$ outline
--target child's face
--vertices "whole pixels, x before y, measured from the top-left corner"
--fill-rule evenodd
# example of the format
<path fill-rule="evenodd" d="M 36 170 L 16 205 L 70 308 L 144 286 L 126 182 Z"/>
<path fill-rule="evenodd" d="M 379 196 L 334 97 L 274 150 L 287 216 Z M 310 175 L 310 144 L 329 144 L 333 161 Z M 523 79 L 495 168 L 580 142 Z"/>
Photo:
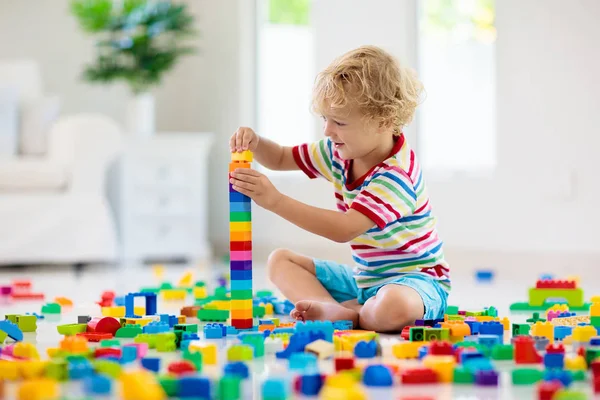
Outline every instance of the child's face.
<path fill-rule="evenodd" d="M 361 111 L 356 107 L 349 106 L 344 109 L 330 109 L 323 115 L 324 125 L 324 135 L 330 138 L 341 157 L 346 160 L 355 159 L 359 159 L 368 155 L 380 146 L 386 135 L 382 135 L 383 131 L 379 126 L 379 122 L 372 120 L 366 121 Z"/>

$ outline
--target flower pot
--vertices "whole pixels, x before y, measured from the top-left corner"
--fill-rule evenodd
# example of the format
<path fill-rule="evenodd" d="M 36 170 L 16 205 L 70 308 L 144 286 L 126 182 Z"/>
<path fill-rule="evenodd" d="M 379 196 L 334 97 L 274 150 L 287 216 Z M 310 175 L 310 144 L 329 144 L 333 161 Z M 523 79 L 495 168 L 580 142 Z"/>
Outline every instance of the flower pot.
<path fill-rule="evenodd" d="M 150 93 L 141 93 L 130 98 L 127 109 L 126 123 L 127 134 L 138 137 L 145 137 L 153 135 L 155 132 L 155 122 L 154 99 L 153 95 Z"/>

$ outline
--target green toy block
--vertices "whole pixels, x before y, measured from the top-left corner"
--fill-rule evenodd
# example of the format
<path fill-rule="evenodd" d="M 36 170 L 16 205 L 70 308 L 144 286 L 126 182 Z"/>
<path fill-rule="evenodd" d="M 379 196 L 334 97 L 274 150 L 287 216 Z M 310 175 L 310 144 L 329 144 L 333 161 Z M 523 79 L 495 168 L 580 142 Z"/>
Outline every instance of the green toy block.
<path fill-rule="evenodd" d="M 447 328 L 426 328 L 424 334 L 424 341 L 443 340 L 447 340 L 449 337 L 449 329 Z"/>
<path fill-rule="evenodd" d="M 270 290 L 260 290 L 256 292 L 256 297 L 258 298 L 269 297 L 273 296 L 273 292 Z"/>
<path fill-rule="evenodd" d="M 253 290 L 235 290 L 231 292 L 231 299 L 234 300 L 244 300 L 251 299 L 253 298 L 252 291 Z"/>
<path fill-rule="evenodd" d="M 476 342 L 470 341 L 462 341 L 454 344 L 454 346 L 459 347 L 470 347 L 474 348 L 486 357 L 490 357 L 489 356 L 491 352 L 491 348 L 487 346 L 482 345 Z"/>
<path fill-rule="evenodd" d="M 58 325 L 57 328 L 58 333 L 67 336 L 72 336 L 77 334 L 78 333 L 82 333 L 86 332 L 87 328 L 87 324 L 66 324 L 62 325 Z"/>
<path fill-rule="evenodd" d="M 252 346 L 243 344 L 241 345 L 232 345 L 227 351 L 227 357 L 228 361 L 232 362 L 239 361 L 248 361 L 252 360 L 254 351 Z"/>
<path fill-rule="evenodd" d="M 512 311 L 534 311 L 538 310 L 540 311 L 544 311 L 556 305 L 565 304 L 565 301 L 560 301 L 556 302 L 546 302 L 540 306 L 531 305 L 526 302 L 519 302 L 511 304 L 509 308 L 511 312 Z M 591 303 L 584 303 L 583 306 L 573 306 L 569 305 L 569 311 L 589 311 L 589 306 L 590 308 Z"/>
<path fill-rule="evenodd" d="M 116 331 L 115 336 L 117 338 L 136 338 L 138 335 L 143 333 L 143 329 L 141 325 L 135 324 L 126 324 L 126 325 Z"/>
<path fill-rule="evenodd" d="M 585 371 L 581 370 L 575 370 L 577 371 L 572 371 L 572 376 L 574 381 L 585 381 L 586 379 L 586 375 Z"/>
<path fill-rule="evenodd" d="M 34 315 L 17 315 L 16 318 L 16 324 L 18 325 L 22 332 L 36 332 L 37 328 L 37 317 Z"/>
<path fill-rule="evenodd" d="M 412 341 L 424 341 L 425 339 L 425 329 L 422 327 L 411 327 L 409 331 L 409 340 Z"/>
<path fill-rule="evenodd" d="M 199 287 L 205 287 L 206 285 L 207 284 L 203 281 L 197 281 L 194 286 Z"/>
<path fill-rule="evenodd" d="M 156 338 L 156 350 L 159 352 L 171 352 L 176 350 L 176 337 L 175 333 L 171 332 L 161 333 L 155 334 Z"/>
<path fill-rule="evenodd" d="M 99 344 L 101 348 L 114 347 L 119 347 L 121 346 L 121 342 L 119 340 L 115 339 L 104 339 L 100 341 Z"/>
<path fill-rule="evenodd" d="M 211 302 L 212 300 L 207 297 L 208 298 L 199 299 L 195 299 L 194 304 L 196 306 L 202 306 L 206 305 L 206 304 Z"/>
<path fill-rule="evenodd" d="M 250 212 L 230 212 L 230 222 L 250 222 L 252 213 Z"/>
<path fill-rule="evenodd" d="M 143 288 L 139 291 L 142 293 L 156 293 L 160 292 L 160 288 L 154 287 L 145 287 L 147 288 Z"/>
<path fill-rule="evenodd" d="M 2 330 L 0 330 L 0 343 L 1 345 L 8 336 L 8 334 Z"/>
<path fill-rule="evenodd" d="M 216 288 L 214 294 L 214 298 L 217 300 L 226 300 L 230 299 L 227 296 L 227 288 L 222 286 Z"/>
<path fill-rule="evenodd" d="M 167 282 L 163 282 L 160 286 L 159 288 L 159 292 L 161 290 L 168 290 L 173 289 L 173 285 L 171 283 Z"/>
<path fill-rule="evenodd" d="M 11 322 L 16 324 L 17 322 L 17 316 L 18 318 L 19 314 L 7 314 L 6 316 L 5 314 L 5 319 Z"/>
<path fill-rule="evenodd" d="M 254 306 L 253 309 L 253 317 L 256 318 L 261 318 L 265 316 L 265 307 L 263 306 Z"/>
<path fill-rule="evenodd" d="M 153 349 L 156 348 L 157 337 L 158 336 L 154 334 L 142 333 L 137 335 L 134 339 L 134 343 L 144 343 L 148 344 L 149 349 Z"/>
<path fill-rule="evenodd" d="M 45 372 L 45 376 L 59 381 L 66 381 L 68 377 L 67 363 L 64 359 L 60 358 L 56 358 L 49 361 L 46 367 Z"/>
<path fill-rule="evenodd" d="M 530 368 L 518 368 L 520 369 L 515 369 L 511 371 L 512 379 L 512 383 L 515 385 L 531 385 L 536 383 L 542 380 L 543 375 L 543 371 L 538 369 Z"/>
<path fill-rule="evenodd" d="M 466 316 L 460 315 L 448 315 L 448 320 L 451 321 L 464 321 L 465 317 Z"/>
<path fill-rule="evenodd" d="M 197 333 L 198 331 L 198 325 L 196 324 L 178 324 L 174 325 L 174 331 L 190 332 Z"/>
<path fill-rule="evenodd" d="M 183 359 L 191 362 L 196 368 L 197 373 L 200 373 L 202 369 L 202 353 L 197 351 L 193 352 L 185 351 L 183 353 Z"/>
<path fill-rule="evenodd" d="M 101 374 L 107 375 L 115 379 L 119 377 L 121 373 L 122 368 L 119 362 L 108 360 L 103 359 L 93 360 L 93 366 L 96 373 Z"/>
<path fill-rule="evenodd" d="M 219 400 L 237 400 L 241 398 L 241 379 L 236 376 L 226 375 L 220 379 L 219 384 Z"/>
<path fill-rule="evenodd" d="M 509 344 L 498 344 L 493 347 L 491 352 L 491 356 L 490 357 L 495 360 L 512 360 L 513 358 L 513 345 Z"/>
<path fill-rule="evenodd" d="M 513 323 L 512 326 L 512 336 L 525 335 L 529 335 L 530 328 L 530 324 L 519 324 Z"/>
<path fill-rule="evenodd" d="M 590 325 L 594 326 L 595 327 L 600 327 L 600 316 L 590 316 Z"/>
<path fill-rule="evenodd" d="M 447 306 L 445 314 L 450 315 L 458 315 L 459 311 L 459 307 L 457 306 Z"/>
<path fill-rule="evenodd" d="M 560 389 L 552 396 L 552 400 L 587 400 L 588 398 L 587 394 L 585 392 L 568 389 Z"/>
<path fill-rule="evenodd" d="M 494 306 L 490 306 L 490 307 L 483 311 L 485 316 L 496 317 L 498 316 L 498 311 Z"/>
<path fill-rule="evenodd" d="M 473 384 L 475 380 L 474 375 L 471 371 L 468 370 L 463 367 L 459 367 L 454 369 L 453 378 L 453 382 L 456 384 Z"/>
<path fill-rule="evenodd" d="M 546 319 L 540 318 L 539 312 L 534 312 L 530 318 L 526 320 L 526 322 L 531 323 L 536 323 L 537 321 L 546 322 Z"/>
<path fill-rule="evenodd" d="M 158 377 L 158 383 L 160 384 L 168 398 L 177 397 L 178 393 L 178 378 L 168 375 L 163 375 Z"/>
<path fill-rule="evenodd" d="M 254 335 L 246 335 L 242 337 L 242 344 L 248 345 L 252 346 L 254 350 L 253 354 L 254 358 L 259 358 L 264 356 L 265 351 L 264 340 L 264 336 Z"/>
<path fill-rule="evenodd" d="M 213 310 L 201 309 L 197 311 L 197 316 L 200 321 L 217 321 L 222 322 L 226 321 L 229 317 L 229 310 Z"/>
<path fill-rule="evenodd" d="M 584 305 L 584 296 L 582 288 L 568 289 L 545 289 L 531 288 L 529 291 L 529 304 L 533 306 L 542 306 L 548 298 L 558 298 L 565 299 L 570 307 L 580 307 Z"/>
<path fill-rule="evenodd" d="M 585 356 L 587 365 L 590 366 L 592 362 L 593 361 L 597 359 L 600 355 L 600 346 L 592 346 L 587 348 L 585 352 Z"/>
<path fill-rule="evenodd" d="M 473 316 L 485 316 L 484 311 L 466 311 L 465 314 L 466 317 Z"/>
<path fill-rule="evenodd" d="M 60 304 L 56 303 L 48 303 L 44 305 L 43 304 L 41 311 L 42 313 L 47 314 L 60 314 L 61 312 L 61 308 Z"/>

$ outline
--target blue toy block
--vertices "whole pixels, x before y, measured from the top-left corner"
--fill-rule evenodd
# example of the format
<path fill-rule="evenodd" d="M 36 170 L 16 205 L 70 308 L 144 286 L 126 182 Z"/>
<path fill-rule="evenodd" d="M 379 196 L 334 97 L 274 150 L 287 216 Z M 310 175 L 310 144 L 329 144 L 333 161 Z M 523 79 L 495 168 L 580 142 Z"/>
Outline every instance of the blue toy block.
<path fill-rule="evenodd" d="M 590 346 L 599 346 L 600 344 L 600 336 L 595 336 L 597 337 L 592 337 L 589 342 Z M 556 334 L 556 326 L 555 328 L 555 336 Z"/>
<path fill-rule="evenodd" d="M 125 296 L 118 296 L 113 299 L 114 306 L 124 306 L 126 301 L 125 300 Z"/>
<path fill-rule="evenodd" d="M 205 339 L 219 339 L 223 338 L 226 334 L 226 328 L 223 324 L 213 323 L 209 323 L 204 326 L 204 333 Z"/>
<path fill-rule="evenodd" d="M 491 348 L 496 345 L 501 343 L 500 342 L 500 336 L 495 334 L 479 334 L 477 342 L 480 344 Z M 482 325 L 481 324 L 480 329 Z"/>
<path fill-rule="evenodd" d="M 287 382 L 280 378 L 267 378 L 264 382 L 262 388 L 262 400 L 286 400 L 288 397 L 288 386 Z"/>
<path fill-rule="evenodd" d="M 326 341 L 333 342 L 333 332 L 334 330 L 332 321 L 308 321 L 304 322 L 300 321 L 295 324 L 295 332 L 323 332 Z"/>
<path fill-rule="evenodd" d="M 154 321 L 153 321 L 142 327 L 144 328 L 143 329 L 143 333 L 155 334 L 158 333 L 166 332 L 170 331 L 170 329 L 169 325 L 162 322 Z"/>
<path fill-rule="evenodd" d="M 479 329 L 481 324 L 479 321 L 472 321 L 468 320 L 470 321 L 463 321 L 468 325 L 469 325 L 471 331 L 471 335 L 474 335 L 479 333 Z"/>
<path fill-rule="evenodd" d="M 378 387 L 390 387 L 393 385 L 393 381 L 392 374 L 389 368 L 383 365 L 369 365 L 364 371 L 363 379 L 363 383 L 367 386 Z"/>
<path fill-rule="evenodd" d="M 70 361 L 69 362 L 67 367 L 68 371 L 68 375 L 69 379 L 74 379 L 72 380 L 81 379 L 87 377 L 93 374 L 93 369 L 91 363 L 86 359 L 82 359 L 78 358 Z"/>
<path fill-rule="evenodd" d="M 244 362 L 231 362 L 233 363 L 228 363 L 224 368 L 224 374 L 227 375 L 232 375 L 240 377 L 241 379 L 245 379 L 249 377 L 249 370 L 247 366 Z"/>
<path fill-rule="evenodd" d="M 120 349 L 122 350 L 120 363 L 123 364 L 129 363 L 135 361 L 137 357 L 137 348 L 132 346 L 124 346 Z"/>
<path fill-rule="evenodd" d="M 19 327 L 14 323 L 13 323 L 8 320 L 1 320 L 0 323 L 0 330 L 4 331 L 12 340 L 17 341 L 22 341 L 23 339 L 23 333 Z"/>
<path fill-rule="evenodd" d="M 274 325 L 274 323 L 272 319 L 259 319 L 259 325 Z"/>
<path fill-rule="evenodd" d="M 274 310 L 274 314 L 279 315 L 289 315 L 289 314 L 294 308 L 295 307 L 293 303 L 292 304 L 289 300 L 285 300 L 283 301 L 275 301 L 273 304 Z"/>
<path fill-rule="evenodd" d="M 230 202 L 230 212 L 250 212 L 251 210 L 251 203 L 249 202 Z"/>
<path fill-rule="evenodd" d="M 428 346 L 420 346 L 418 350 L 418 359 L 421 360 L 428 354 L 428 350 L 429 350 Z"/>
<path fill-rule="evenodd" d="M 247 196 L 235 191 L 231 192 L 229 192 L 229 199 L 230 205 L 234 203 L 250 203 L 251 201 L 250 197 Z"/>
<path fill-rule="evenodd" d="M 226 333 L 228 336 L 235 335 L 233 336 L 238 335 L 239 332 L 238 329 L 233 326 L 227 326 L 226 329 Z"/>
<path fill-rule="evenodd" d="M 169 315 L 169 326 L 172 328 L 179 323 L 178 321 L 178 317 L 174 315 Z"/>
<path fill-rule="evenodd" d="M 293 334 L 295 333 L 295 329 L 293 328 L 289 328 L 285 327 L 287 328 L 275 328 L 272 333 L 275 334 L 282 334 L 280 333 L 287 334 Z"/>
<path fill-rule="evenodd" d="M 546 353 L 543 358 L 544 366 L 548 369 L 554 368 L 558 368 L 560 369 L 564 368 L 564 360 L 565 356 L 564 353 Z"/>
<path fill-rule="evenodd" d="M 232 280 L 231 283 L 231 290 L 234 291 L 239 291 L 252 290 L 252 280 Z"/>
<path fill-rule="evenodd" d="M 161 359 L 157 357 L 145 357 L 141 359 L 141 363 L 142 367 L 153 372 L 159 373 L 160 369 Z"/>
<path fill-rule="evenodd" d="M 550 274 L 542 274 L 541 276 L 540 274 L 539 280 L 554 280 L 554 275 Z"/>
<path fill-rule="evenodd" d="M 170 315 L 168 314 L 161 314 L 159 315 L 160 319 L 160 322 L 170 325 Z"/>
<path fill-rule="evenodd" d="M 150 292 L 139 292 L 137 293 L 130 293 L 125 296 L 125 317 L 130 318 L 141 317 L 135 315 L 134 310 L 134 301 L 135 297 L 145 297 L 145 315 L 155 315 L 157 312 L 157 294 Z"/>
<path fill-rule="evenodd" d="M 557 340 L 561 340 L 568 336 L 570 336 L 572 332 L 573 328 L 574 327 L 568 326 L 555 326 L 554 329 L 554 339 Z M 599 337 L 598 344 L 600 344 L 600 339 Z"/>
<path fill-rule="evenodd" d="M 479 331 L 480 335 L 495 335 L 499 337 L 500 341 L 502 340 L 504 333 L 504 327 L 500 322 L 496 321 L 489 321 L 487 322 L 483 322 L 479 327 Z"/>
<path fill-rule="evenodd" d="M 177 382 L 178 394 L 178 398 L 211 399 L 211 383 L 209 378 L 200 376 L 190 375 L 180 376 Z"/>
<path fill-rule="evenodd" d="M 27 312 L 27 313 L 24 314 L 27 315 L 32 315 L 36 316 L 36 317 L 38 320 L 43 319 L 46 317 L 42 314 L 34 313 L 36 312 L 31 313 Z"/>
<path fill-rule="evenodd" d="M 333 326 L 334 330 L 350 330 L 353 328 L 353 324 L 352 321 L 346 320 L 339 320 L 334 322 L 333 321 Z"/>
<path fill-rule="evenodd" d="M 359 341 L 355 346 L 354 351 L 354 355 L 359 358 L 372 358 L 377 356 L 377 343 L 373 340 L 369 341 Z"/>
<path fill-rule="evenodd" d="M 490 270 L 483 269 L 477 271 L 475 276 L 478 281 L 482 281 L 488 282 L 493 280 L 494 276 L 494 271 Z"/>
<path fill-rule="evenodd" d="M 305 346 L 319 339 L 323 339 L 324 341 L 324 336 L 322 332 L 316 333 L 302 332 L 298 332 L 291 335 L 289 341 L 288 346 L 282 351 L 276 353 L 276 358 L 282 358 L 286 359 L 290 357 L 292 353 L 300 352 L 304 352 Z"/>
<path fill-rule="evenodd" d="M 244 280 L 252 280 L 252 270 L 232 270 L 234 271 L 230 271 L 231 279 L 231 281 Z"/>
<path fill-rule="evenodd" d="M 182 335 L 182 340 L 192 341 L 193 340 L 198 340 L 200 339 L 197 333 L 195 332 L 183 332 Z"/>
<path fill-rule="evenodd" d="M 484 358 L 484 355 L 476 349 L 472 349 L 466 348 L 460 354 L 460 360 L 461 364 L 465 364 L 469 361 L 471 360 L 480 359 Z"/>
<path fill-rule="evenodd" d="M 100 374 L 96 374 L 85 377 L 83 381 L 83 390 L 86 395 L 107 395 L 111 393 L 112 389 L 112 380 L 108 377 Z"/>
<path fill-rule="evenodd" d="M 545 382 L 546 381 L 558 380 L 562 383 L 564 387 L 569 387 L 573 380 L 573 377 L 570 371 L 555 369 L 549 369 L 545 371 L 543 378 Z"/>
<path fill-rule="evenodd" d="M 464 364 L 463 362 L 463 367 L 472 373 L 476 373 L 477 371 L 484 370 L 484 371 L 493 370 L 494 368 L 489 358 L 479 357 L 481 358 L 476 358 L 468 359 Z"/>
<path fill-rule="evenodd" d="M 304 353 L 299 352 L 291 354 L 289 361 L 289 370 L 299 370 L 301 371 L 306 370 L 315 370 L 316 372 L 317 366 L 317 358 L 315 354 L 309 353 Z"/>
<path fill-rule="evenodd" d="M 323 384 L 324 378 L 321 374 L 315 373 L 316 374 L 302 375 L 300 378 L 300 391 L 302 395 L 309 396 L 317 396 Z"/>

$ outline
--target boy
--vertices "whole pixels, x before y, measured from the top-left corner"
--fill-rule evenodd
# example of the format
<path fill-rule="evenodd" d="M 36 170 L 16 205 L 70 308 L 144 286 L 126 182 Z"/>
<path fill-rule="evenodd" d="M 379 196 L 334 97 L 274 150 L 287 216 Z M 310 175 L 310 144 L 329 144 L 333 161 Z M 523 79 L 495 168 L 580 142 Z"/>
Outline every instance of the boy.
<path fill-rule="evenodd" d="M 268 278 L 296 305 L 290 316 L 299 320 L 351 320 L 355 327 L 382 332 L 397 331 L 419 319 L 443 318 L 450 284 L 449 273 L 419 165 L 402 132 L 403 127 L 412 120 L 422 88 L 412 71 L 399 66 L 391 56 L 381 49 L 373 46 L 363 46 L 339 57 L 317 77 L 313 98 L 313 109 L 323 117 L 325 138 L 315 143 L 291 147 L 283 147 L 265 138 L 259 137 L 251 128 L 239 128 L 230 141 L 231 151 L 251 150 L 259 163 L 272 170 L 303 170 L 309 178 L 323 177 L 333 183 L 338 211 L 325 210 L 302 203 L 278 192 L 266 176 L 252 169 L 233 171 L 231 181 L 234 189 L 252 198 L 257 204 L 306 230 L 334 241 L 350 243 L 355 263 L 354 270 L 334 262 L 314 259 L 282 249 L 272 252 L 268 262 Z"/>

